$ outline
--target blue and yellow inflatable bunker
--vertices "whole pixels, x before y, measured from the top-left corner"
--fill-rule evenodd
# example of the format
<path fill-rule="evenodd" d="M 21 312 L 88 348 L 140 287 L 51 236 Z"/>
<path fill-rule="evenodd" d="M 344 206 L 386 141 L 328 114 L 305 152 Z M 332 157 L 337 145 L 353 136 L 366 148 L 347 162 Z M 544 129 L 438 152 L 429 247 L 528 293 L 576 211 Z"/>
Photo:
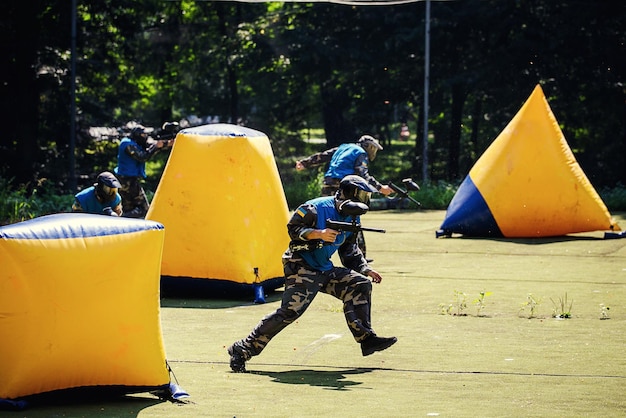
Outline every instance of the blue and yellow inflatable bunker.
<path fill-rule="evenodd" d="M 445 218 L 436 236 L 450 236 L 454 233 L 477 237 L 528 238 L 558 236 L 574 233 L 604 230 L 619 230 L 619 226 L 613 222 L 605 205 L 579 166 L 560 129 L 540 86 L 538 84 L 525 104 L 474 165 L 449 204 Z"/>
<path fill-rule="evenodd" d="M 284 283 L 281 255 L 288 246 L 288 236 L 286 230 L 289 214 L 287 203 L 269 139 L 265 134 L 249 128 L 227 124 L 211 124 L 181 130 L 178 134 L 146 218 L 162 223 L 166 230 L 161 270 L 165 291 L 176 291 L 176 286 L 200 290 L 196 295 L 207 293 L 212 296 L 227 296 L 255 292 L 255 288 L 275 290 Z"/>
<path fill-rule="evenodd" d="M 164 236 L 163 226 L 155 222 L 97 215 L 72 213 L 46 216 L 0 228 L 0 404 L 34 395 L 79 388 L 109 389 L 116 393 L 128 393 L 163 389 L 169 385 L 169 373 L 165 357 L 160 324 L 160 301 L 159 297 L 160 259 Z"/>

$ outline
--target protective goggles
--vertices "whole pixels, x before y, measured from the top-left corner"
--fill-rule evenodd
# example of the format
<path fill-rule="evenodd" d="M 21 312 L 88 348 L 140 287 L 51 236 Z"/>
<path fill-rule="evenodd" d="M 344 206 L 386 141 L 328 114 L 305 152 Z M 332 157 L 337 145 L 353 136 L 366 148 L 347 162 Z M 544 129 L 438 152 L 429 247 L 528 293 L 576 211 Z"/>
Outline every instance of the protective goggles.
<path fill-rule="evenodd" d="M 369 205 L 372 193 L 368 191 L 358 189 L 355 191 L 355 195 L 354 198 L 360 202 L 364 203 L 367 205 Z"/>
<path fill-rule="evenodd" d="M 110 187 L 106 185 L 101 185 L 101 189 L 103 194 L 107 196 L 113 196 L 118 192 L 118 188 L 114 187 Z"/>

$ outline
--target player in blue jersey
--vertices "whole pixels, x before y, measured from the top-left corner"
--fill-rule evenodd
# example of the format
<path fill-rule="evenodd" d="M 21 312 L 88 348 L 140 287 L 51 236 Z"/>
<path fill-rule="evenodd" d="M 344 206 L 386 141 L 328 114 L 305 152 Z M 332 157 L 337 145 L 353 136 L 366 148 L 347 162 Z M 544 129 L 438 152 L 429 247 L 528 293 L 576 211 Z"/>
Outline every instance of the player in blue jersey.
<path fill-rule="evenodd" d="M 145 166 L 147 161 L 153 157 L 157 152 L 164 148 L 170 147 L 173 141 L 150 141 L 146 129 L 142 126 L 138 125 L 131 130 L 130 134 L 122 139 L 119 146 L 117 159 L 118 163 L 114 171 L 117 175 L 122 185 L 120 189 L 120 193 L 123 199 L 123 209 L 125 217 L 138 218 L 144 218 L 149 208 L 149 203 L 141 182 L 146 178 Z"/>
<path fill-rule="evenodd" d="M 356 143 L 346 143 L 334 148 L 314 154 L 304 159 L 297 161 L 295 166 L 298 171 L 328 163 L 328 167 L 325 173 L 321 192 L 321 196 L 334 196 L 338 189 L 341 179 L 348 175 L 358 175 L 364 179 L 380 193 L 386 196 L 394 192 L 390 186 L 381 183 L 369 173 L 369 163 L 375 159 L 378 151 L 383 149 L 378 140 L 370 135 L 362 135 Z M 364 234 L 361 232 L 357 234 L 357 242 L 364 255 L 366 254 L 366 246 Z"/>
<path fill-rule="evenodd" d="M 329 149 L 312 155 L 304 159 L 297 161 L 295 166 L 298 171 L 328 163 L 328 167 L 324 175 L 324 179 L 322 187 L 322 196 L 333 196 L 337 190 L 341 179 L 348 175 L 357 175 L 363 178 L 380 193 L 386 196 L 394 192 L 389 186 L 381 184 L 378 180 L 369 173 L 369 163 L 375 159 L 378 151 L 383 149 L 378 140 L 370 135 L 362 135 L 356 143 L 346 143 L 334 148 Z"/>
<path fill-rule="evenodd" d="M 377 190 L 359 176 L 349 175 L 340 181 L 338 193 L 331 197 L 320 197 L 306 202 L 298 207 L 287 224 L 288 233 L 291 240 L 288 248 L 282 257 L 285 277 L 285 289 L 283 293 L 281 306 L 275 311 L 262 319 L 247 337 L 236 342 L 228 348 L 231 369 L 235 372 L 245 372 L 245 362 L 260 354 L 272 338 L 304 313 L 319 291 L 328 294 L 343 301 L 344 314 L 348 327 L 356 342 L 360 344 L 362 355 L 366 356 L 390 347 L 398 340 L 394 337 L 378 337 L 372 328 L 370 319 L 371 309 L 372 282 L 381 283 L 381 275 L 370 267 L 357 244 L 355 233 L 326 228 L 327 220 L 346 222 L 352 219 L 345 209 L 349 202 L 369 203 L 371 194 Z M 335 266 L 331 260 L 336 251 L 339 256 L 343 267 Z"/>
<path fill-rule="evenodd" d="M 118 191 L 121 185 L 116 177 L 111 172 L 103 172 L 98 175 L 95 185 L 83 190 L 75 195 L 75 199 L 72 208 L 72 212 L 82 212 L 115 216 L 122 216 L 122 199 Z"/>

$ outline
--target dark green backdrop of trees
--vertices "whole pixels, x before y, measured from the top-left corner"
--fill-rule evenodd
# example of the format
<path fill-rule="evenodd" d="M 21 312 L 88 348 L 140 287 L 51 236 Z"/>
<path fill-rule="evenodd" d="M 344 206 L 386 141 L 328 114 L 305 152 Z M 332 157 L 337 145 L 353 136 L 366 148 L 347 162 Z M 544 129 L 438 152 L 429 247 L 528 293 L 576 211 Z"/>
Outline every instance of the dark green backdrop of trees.
<path fill-rule="evenodd" d="M 398 136 L 399 123 L 408 122 L 415 147 L 410 157 L 414 173 L 421 173 L 425 42 L 425 2 L 380 6 L 360 6 L 325 3 L 248 3 L 215 1 L 113 0 L 90 1 L 76 0 L 76 173 L 91 173 L 85 153 L 91 139 L 86 133 L 90 126 L 120 126 L 132 119 L 154 127 L 166 121 L 207 115 L 222 122 L 243 124 L 266 133 L 277 146 L 275 152 L 294 147 L 308 128 L 323 128 L 329 146 L 356 139 L 362 133 L 374 133 L 388 144 Z M 626 184 L 626 6 L 622 0 L 462 0 L 431 2 L 429 121 L 429 179 L 458 182 L 516 113 L 535 87 L 540 84 L 574 154 L 595 187 Z M 29 184 L 46 177 L 70 193 L 71 86 L 72 2 L 68 0 L 5 0 L 0 18 L 2 73 L 0 108 L 4 131 L 0 137 L 0 176 L 17 184 Z"/>

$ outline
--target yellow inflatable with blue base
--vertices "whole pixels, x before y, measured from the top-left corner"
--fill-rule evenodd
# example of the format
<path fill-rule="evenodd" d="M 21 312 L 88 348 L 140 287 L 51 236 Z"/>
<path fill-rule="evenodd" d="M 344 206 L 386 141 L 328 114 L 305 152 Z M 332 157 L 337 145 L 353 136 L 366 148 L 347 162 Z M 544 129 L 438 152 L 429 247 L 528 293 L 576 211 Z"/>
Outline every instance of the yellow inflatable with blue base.
<path fill-rule="evenodd" d="M 159 285 L 160 263 L 165 228 L 157 222 L 88 214 L 71 213 L 46 216 L 0 228 L 0 384 L 0 401 L 21 399 L 32 395 L 68 389 L 89 387 L 112 388 L 128 393 L 167 387 L 170 381 L 161 334 Z"/>
<path fill-rule="evenodd" d="M 475 164 L 451 201 L 437 236 L 449 236 L 456 232 L 467 236 L 522 238 L 559 236 L 574 233 L 604 230 L 619 231 L 619 226 L 613 222 L 606 206 L 585 175 L 571 151 L 542 91 L 538 84 L 531 95 L 516 115 Z"/>
<path fill-rule="evenodd" d="M 189 284 L 189 280 L 213 285 L 205 287 L 212 295 L 244 293 L 257 285 L 272 289 L 284 284 L 281 256 L 287 247 L 289 240 L 286 230 L 289 214 L 287 203 L 269 139 L 264 133 L 245 127 L 227 124 L 211 124 L 181 130 L 177 135 L 172 151 L 146 217 L 165 225 L 166 230 L 162 264 L 162 274 L 172 288 Z"/>

